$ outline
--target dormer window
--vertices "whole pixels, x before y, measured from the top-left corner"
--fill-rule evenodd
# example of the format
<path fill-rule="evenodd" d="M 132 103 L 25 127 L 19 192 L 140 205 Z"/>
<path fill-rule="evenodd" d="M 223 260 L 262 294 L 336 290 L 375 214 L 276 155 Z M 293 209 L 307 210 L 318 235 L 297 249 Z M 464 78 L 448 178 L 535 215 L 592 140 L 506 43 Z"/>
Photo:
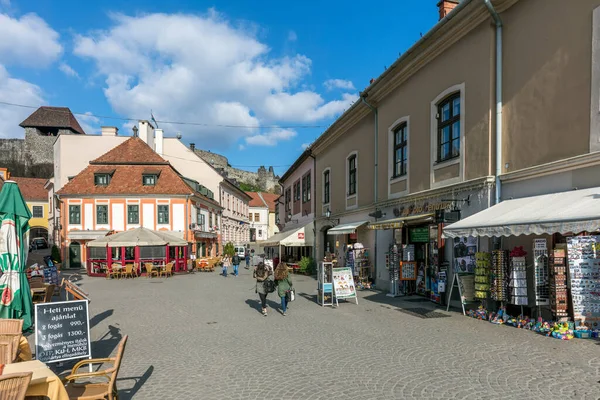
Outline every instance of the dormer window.
<path fill-rule="evenodd" d="M 153 174 L 144 174 L 143 177 L 143 185 L 146 186 L 155 186 L 156 184 L 157 179 L 157 175 Z"/>
<path fill-rule="evenodd" d="M 94 182 L 96 186 L 106 186 L 109 184 L 110 180 L 110 175 L 107 173 L 97 173 L 95 174 L 94 175 Z"/>

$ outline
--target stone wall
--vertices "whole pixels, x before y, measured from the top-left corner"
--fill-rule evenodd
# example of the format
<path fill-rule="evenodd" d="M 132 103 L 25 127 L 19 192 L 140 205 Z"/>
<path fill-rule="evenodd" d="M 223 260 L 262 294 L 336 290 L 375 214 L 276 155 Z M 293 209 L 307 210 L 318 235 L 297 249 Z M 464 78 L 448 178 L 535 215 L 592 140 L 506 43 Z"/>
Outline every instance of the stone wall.
<path fill-rule="evenodd" d="M 50 178 L 53 173 L 53 146 L 56 136 L 52 136 L 40 135 L 35 128 L 25 128 L 25 139 L 0 139 L 0 166 L 7 167 L 13 176 L 27 177 Z M 70 134 L 70 131 L 61 129 L 59 134 Z"/>
<path fill-rule="evenodd" d="M 36 128 L 27 127 L 25 130 L 25 151 L 30 158 L 33 165 L 40 164 L 53 163 L 53 145 L 57 138 L 57 136 L 45 136 L 40 134 Z M 71 134 L 71 130 L 61 129 L 57 132 L 60 134 Z"/>

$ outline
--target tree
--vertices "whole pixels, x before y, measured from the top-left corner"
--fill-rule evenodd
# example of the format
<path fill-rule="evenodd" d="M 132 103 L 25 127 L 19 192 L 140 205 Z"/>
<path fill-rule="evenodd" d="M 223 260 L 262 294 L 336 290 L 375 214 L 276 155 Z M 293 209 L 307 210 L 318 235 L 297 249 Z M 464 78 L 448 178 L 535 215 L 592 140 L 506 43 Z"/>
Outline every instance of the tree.
<path fill-rule="evenodd" d="M 231 256 L 232 258 L 235 253 L 235 248 L 233 243 L 232 242 L 228 242 L 228 243 L 224 245 L 223 250 L 224 255 Z"/>

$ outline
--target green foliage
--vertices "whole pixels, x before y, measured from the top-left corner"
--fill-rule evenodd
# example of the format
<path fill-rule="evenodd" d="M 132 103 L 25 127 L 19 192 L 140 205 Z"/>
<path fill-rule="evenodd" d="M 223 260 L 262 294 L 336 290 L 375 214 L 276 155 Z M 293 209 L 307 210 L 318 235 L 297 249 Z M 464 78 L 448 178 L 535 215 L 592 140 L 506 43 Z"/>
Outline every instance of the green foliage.
<path fill-rule="evenodd" d="M 260 188 L 257 186 L 250 184 L 242 182 L 240 182 L 239 185 L 240 189 L 246 192 L 262 192 L 261 188 Z"/>
<path fill-rule="evenodd" d="M 309 257 L 302 257 L 302 258 L 298 264 L 300 268 L 299 269 L 301 273 L 304 273 L 308 275 L 312 275 L 316 268 L 315 260 Z"/>
<path fill-rule="evenodd" d="M 233 243 L 232 242 L 228 242 L 228 243 L 224 245 L 223 250 L 223 254 L 232 257 L 235 253 L 235 248 Z"/>
<path fill-rule="evenodd" d="M 56 263 L 60 263 L 62 262 L 60 250 L 56 245 L 53 245 L 51 251 L 51 256 L 52 260 Z"/>

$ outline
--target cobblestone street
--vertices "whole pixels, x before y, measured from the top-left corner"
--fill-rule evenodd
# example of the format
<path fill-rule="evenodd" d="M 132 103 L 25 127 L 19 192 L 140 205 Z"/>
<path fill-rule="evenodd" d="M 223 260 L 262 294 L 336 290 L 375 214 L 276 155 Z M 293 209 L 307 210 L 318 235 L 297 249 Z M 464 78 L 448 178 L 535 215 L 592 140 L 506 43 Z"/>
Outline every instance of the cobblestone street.
<path fill-rule="evenodd" d="M 241 276 L 224 278 L 217 272 L 178 276 L 168 279 L 109 280 L 85 277 L 79 283 L 92 299 L 90 311 L 94 357 L 104 357 L 114 350 L 122 335 L 130 335 L 118 383 L 122 399 L 411 399 L 446 398 L 474 399 L 521 398 L 563 398 L 596 399 L 600 397 L 600 348 L 595 341 L 574 340 L 569 342 L 544 337 L 531 332 L 478 321 L 436 309 L 435 318 L 423 318 L 424 308 L 433 308 L 428 302 L 392 299 L 375 292 L 362 292 L 358 303 L 340 303 L 340 308 L 319 307 L 314 300 L 316 284 L 312 278 L 293 275 L 298 296 L 285 318 L 277 312 L 278 300 L 272 293 L 269 297 L 269 316 L 262 316 L 250 271 L 240 268 Z"/>

